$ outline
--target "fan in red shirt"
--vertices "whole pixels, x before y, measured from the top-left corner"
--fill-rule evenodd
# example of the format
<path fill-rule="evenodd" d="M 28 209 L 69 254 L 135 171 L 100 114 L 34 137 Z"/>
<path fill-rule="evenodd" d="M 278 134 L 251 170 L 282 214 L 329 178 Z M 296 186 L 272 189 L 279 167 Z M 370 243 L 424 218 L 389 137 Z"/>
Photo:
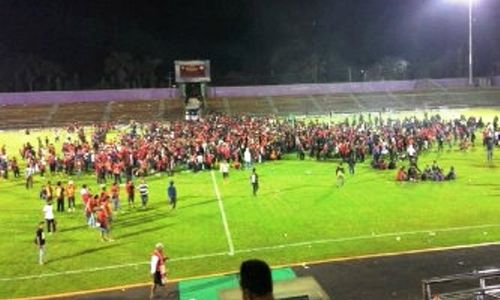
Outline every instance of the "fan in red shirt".
<path fill-rule="evenodd" d="M 128 198 L 128 202 L 129 208 L 131 207 L 135 207 L 134 201 L 135 193 L 135 187 L 133 181 L 129 180 L 127 182 L 125 187 Z"/>
<path fill-rule="evenodd" d="M 111 200 L 113 204 L 113 210 L 117 211 L 120 209 L 119 192 L 119 187 L 117 183 L 113 183 L 110 189 L 111 195 Z"/>
<path fill-rule="evenodd" d="M 103 242 L 108 241 L 113 241 L 110 237 L 109 235 L 110 225 L 108 221 L 107 216 L 106 209 L 102 208 L 97 211 L 97 221 L 99 222 L 99 226 L 101 231 L 101 239 Z"/>
<path fill-rule="evenodd" d="M 114 183 L 122 183 L 121 175 L 122 169 L 122 163 L 114 163 L 112 168 L 113 170 L 114 179 Z"/>

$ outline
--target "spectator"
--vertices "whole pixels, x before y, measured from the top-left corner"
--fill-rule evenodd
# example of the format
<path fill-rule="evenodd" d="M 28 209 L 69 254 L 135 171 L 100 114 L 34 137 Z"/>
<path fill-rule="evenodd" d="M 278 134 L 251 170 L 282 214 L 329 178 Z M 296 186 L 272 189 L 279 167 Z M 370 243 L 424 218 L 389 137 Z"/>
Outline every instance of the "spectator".
<path fill-rule="evenodd" d="M 73 181 L 71 180 L 70 180 L 67 185 L 66 188 L 66 192 L 68 203 L 68 211 L 70 212 L 74 212 L 75 210 L 75 196 L 76 188 Z"/>
<path fill-rule="evenodd" d="M 45 235 L 43 230 L 44 222 L 39 222 L 37 230 L 36 229 L 35 243 L 38 247 L 39 251 L 38 260 L 39 264 L 42 265 L 44 264 L 44 259 L 45 239 Z"/>
<path fill-rule="evenodd" d="M 33 187 L 33 176 L 35 172 L 35 169 L 31 164 L 27 166 L 25 170 L 25 185 L 26 189 L 34 188 Z"/>
<path fill-rule="evenodd" d="M 274 300 L 273 291 L 273 287 L 271 270 L 265 262 L 260 260 L 252 259 L 243 262 L 240 267 L 240 285 L 242 293 L 242 300 Z"/>
<path fill-rule="evenodd" d="M 172 209 L 174 209 L 176 208 L 177 196 L 176 188 L 173 181 L 170 181 L 169 188 L 168 186 L 167 192 L 169 200 L 169 202 L 172 207 Z"/>
<path fill-rule="evenodd" d="M 135 197 L 135 187 L 133 181 L 129 180 L 128 180 L 125 187 L 128 198 L 128 205 L 129 209 L 132 207 L 136 208 L 135 207 L 134 199 Z"/>
<path fill-rule="evenodd" d="M 117 182 L 114 182 L 111 187 L 110 190 L 111 195 L 111 199 L 113 206 L 113 210 L 117 211 L 117 212 L 121 209 L 119 195 L 120 191 L 119 190 L 119 184 L 118 186 Z"/>
<path fill-rule="evenodd" d="M 445 180 L 454 180 L 456 179 L 456 175 L 455 170 L 453 166 L 451 166 L 450 170 L 446 176 L 445 175 Z"/>
<path fill-rule="evenodd" d="M 144 210 L 147 206 L 148 198 L 148 186 L 145 181 L 146 180 L 142 179 L 141 183 L 138 187 L 141 199 L 142 204 L 142 208 L 144 208 Z"/>
<path fill-rule="evenodd" d="M 253 168 L 252 173 L 250 177 L 250 181 L 252 186 L 253 194 L 255 197 L 259 188 L 259 177 L 257 173 L 255 168 Z"/>
<path fill-rule="evenodd" d="M 407 179 L 407 174 L 405 170 L 405 168 L 403 165 L 398 171 L 396 177 L 396 181 L 401 181 L 399 182 L 406 181 Z"/>
<path fill-rule="evenodd" d="M 337 167 L 335 172 L 336 174 L 337 181 L 336 186 L 339 187 L 343 186 L 344 185 L 345 177 L 344 173 L 344 169 L 341 162 Z"/>
<path fill-rule="evenodd" d="M 57 203 L 57 211 L 60 212 L 64 212 L 64 199 L 65 193 L 64 188 L 62 185 L 61 181 L 58 181 L 56 187 L 55 192 Z"/>
<path fill-rule="evenodd" d="M 150 299 L 154 298 L 156 290 L 158 286 L 165 286 L 167 282 L 166 270 L 165 263 L 168 258 L 163 254 L 164 247 L 162 243 L 157 243 L 153 252 L 151 256 L 150 269 L 150 273 L 152 277 L 153 281 L 153 286 L 152 284 L 150 295 Z"/>
<path fill-rule="evenodd" d="M 54 216 L 52 202 L 50 201 L 48 201 L 43 208 L 44 218 L 47 224 L 47 231 L 51 234 L 54 232 L 56 232 L 56 224 Z"/>
<path fill-rule="evenodd" d="M 244 156 L 245 169 L 250 169 L 252 165 L 252 159 L 250 150 L 248 147 L 245 149 Z"/>
<path fill-rule="evenodd" d="M 227 179 L 229 175 L 229 163 L 225 160 L 223 160 L 220 164 L 220 172 L 222 173 L 223 179 Z"/>

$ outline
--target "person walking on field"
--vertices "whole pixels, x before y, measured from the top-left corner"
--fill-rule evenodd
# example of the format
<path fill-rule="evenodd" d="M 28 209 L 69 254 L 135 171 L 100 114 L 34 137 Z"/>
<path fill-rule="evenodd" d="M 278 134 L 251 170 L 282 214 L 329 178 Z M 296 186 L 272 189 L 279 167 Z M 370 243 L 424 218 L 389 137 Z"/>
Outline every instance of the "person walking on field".
<path fill-rule="evenodd" d="M 255 197 L 257 194 L 257 192 L 259 188 L 259 177 L 257 173 L 255 168 L 253 168 L 252 173 L 250 177 L 250 181 L 252 186 L 253 194 Z"/>
<path fill-rule="evenodd" d="M 120 209 L 119 191 L 119 187 L 117 183 L 118 182 L 114 182 L 111 187 L 110 189 L 111 195 L 111 199 L 113 206 L 113 210 L 117 211 L 117 213 Z"/>
<path fill-rule="evenodd" d="M 248 147 L 245 149 L 244 156 L 245 169 L 250 169 L 252 165 L 252 158 L 251 153 L 249 148 Z"/>
<path fill-rule="evenodd" d="M 169 202 L 172 207 L 172 209 L 174 209 L 176 208 L 177 196 L 176 188 L 173 181 L 170 181 L 169 188 L 168 186 L 167 192 L 169 200 Z"/>
<path fill-rule="evenodd" d="M 220 171 L 222 174 L 224 180 L 228 178 L 229 176 L 229 163 L 225 160 L 223 160 L 220 164 Z"/>
<path fill-rule="evenodd" d="M 106 210 L 106 208 L 101 206 L 97 212 L 96 213 L 97 220 L 99 224 L 98 226 L 99 226 L 101 233 L 101 241 L 104 242 L 111 242 L 115 240 L 111 239 L 109 233 L 111 225 L 108 218 L 108 213 Z"/>
<path fill-rule="evenodd" d="M 345 172 L 341 161 L 341 163 L 337 166 L 335 174 L 336 172 L 337 183 L 337 187 L 340 187 L 344 185 L 345 177 L 344 172 Z"/>
<path fill-rule="evenodd" d="M 487 162 L 491 164 L 493 160 L 493 156 L 494 142 L 493 134 L 490 132 L 489 131 L 487 138 L 486 136 L 484 144 L 485 143 L 487 155 Z"/>
<path fill-rule="evenodd" d="M 141 198 L 142 206 L 144 209 L 147 207 L 148 197 L 148 186 L 145 181 L 146 180 L 142 179 L 141 183 L 138 187 Z"/>
<path fill-rule="evenodd" d="M 66 192 L 68 204 L 68 212 L 75 212 L 75 198 L 76 186 L 75 186 L 73 181 L 70 180 L 67 185 L 66 188 Z"/>
<path fill-rule="evenodd" d="M 25 172 L 25 178 L 26 180 L 25 185 L 26 189 L 30 189 L 33 188 L 33 176 L 35 172 L 35 169 L 33 165 L 30 165 L 26 167 Z"/>
<path fill-rule="evenodd" d="M 64 189 L 62 185 L 61 181 L 58 181 L 56 187 L 55 192 L 57 203 L 57 211 L 60 212 L 64 212 Z"/>
<path fill-rule="evenodd" d="M 162 243 L 157 243 L 153 252 L 151 256 L 150 265 L 150 273 L 152 277 L 153 281 L 150 294 L 150 299 L 153 299 L 155 297 L 155 293 L 158 286 L 165 286 L 167 282 L 166 270 L 165 263 L 168 258 L 163 254 L 164 247 Z"/>
<path fill-rule="evenodd" d="M 44 196 L 46 201 L 50 201 L 52 200 L 54 195 L 53 194 L 53 189 L 51 183 L 51 181 L 48 181 L 44 188 L 44 192 L 45 196 Z"/>
<path fill-rule="evenodd" d="M 45 240 L 45 236 L 43 228 L 44 226 L 44 222 L 39 222 L 35 237 L 35 243 L 37 246 L 39 251 L 38 256 L 38 262 L 41 266 L 42 265 L 44 264 L 44 260 Z"/>
<path fill-rule="evenodd" d="M 128 180 L 125 187 L 128 198 L 128 203 L 129 209 L 132 207 L 136 208 L 135 207 L 134 199 L 135 197 L 135 187 L 133 181 L 129 180 Z"/>
<path fill-rule="evenodd" d="M 47 231 L 51 234 L 56 232 L 56 224 L 54 216 L 53 208 L 52 203 L 51 201 L 48 201 L 44 206 L 43 208 L 44 218 L 47 224 Z"/>

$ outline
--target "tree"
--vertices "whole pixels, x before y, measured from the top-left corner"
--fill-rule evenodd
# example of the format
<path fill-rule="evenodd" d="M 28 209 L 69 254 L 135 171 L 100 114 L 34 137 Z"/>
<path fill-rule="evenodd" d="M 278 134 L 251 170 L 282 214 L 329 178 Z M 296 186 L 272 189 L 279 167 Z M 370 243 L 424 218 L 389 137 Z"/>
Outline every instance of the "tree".
<path fill-rule="evenodd" d="M 12 58 L 6 58 L 0 62 L 0 89 L 3 91 L 25 91 L 61 89 L 62 85 L 62 82 L 65 78 L 65 74 L 61 66 L 57 64 L 32 54 L 21 54 Z"/>
<path fill-rule="evenodd" d="M 106 81 L 109 82 L 112 87 L 119 88 L 130 88 L 132 84 L 132 74 L 134 67 L 134 63 L 131 54 L 126 52 L 112 52 L 109 57 L 105 59 L 104 74 Z"/>
<path fill-rule="evenodd" d="M 400 80 L 408 78 L 409 62 L 403 59 L 395 57 L 384 57 L 381 61 L 376 63 L 368 69 L 369 80 Z"/>

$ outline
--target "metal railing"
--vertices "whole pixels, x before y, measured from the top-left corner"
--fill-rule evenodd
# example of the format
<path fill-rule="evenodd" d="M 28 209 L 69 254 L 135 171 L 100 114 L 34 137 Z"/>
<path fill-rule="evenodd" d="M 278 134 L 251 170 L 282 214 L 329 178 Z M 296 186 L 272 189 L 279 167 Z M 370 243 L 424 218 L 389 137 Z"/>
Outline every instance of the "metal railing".
<path fill-rule="evenodd" d="M 422 280 L 423 300 L 466 300 L 487 300 L 500 299 L 500 268 L 488 268 L 481 270 L 476 270 L 471 272 L 451 275 L 443 276 Z"/>

